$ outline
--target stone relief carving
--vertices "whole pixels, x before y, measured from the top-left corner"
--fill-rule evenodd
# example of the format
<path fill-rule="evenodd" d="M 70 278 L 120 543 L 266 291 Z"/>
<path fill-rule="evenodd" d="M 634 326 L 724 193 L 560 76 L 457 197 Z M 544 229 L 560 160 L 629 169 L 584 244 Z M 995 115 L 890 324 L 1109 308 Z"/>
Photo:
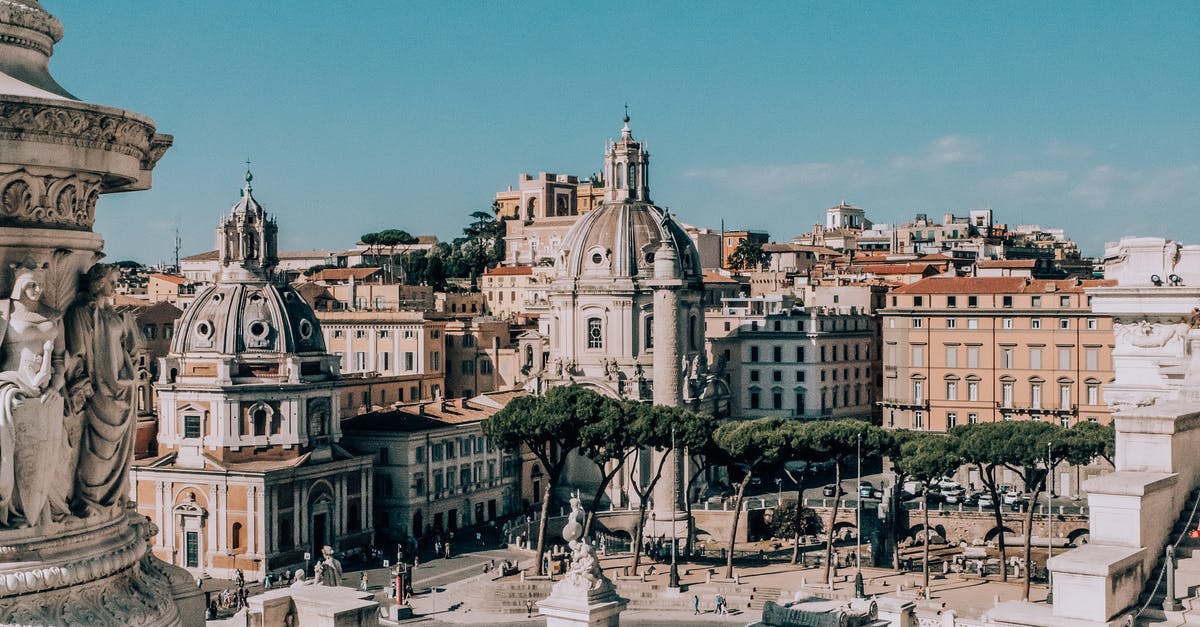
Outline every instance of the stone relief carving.
<path fill-rule="evenodd" d="M 111 151 L 137 158 L 143 169 L 152 169 L 174 140 L 170 136 L 158 134 L 150 123 L 139 119 L 90 110 L 81 110 L 60 106 L 18 101 L 0 103 L 0 137 Z"/>
<path fill-rule="evenodd" d="M 68 514 L 67 504 L 71 494 L 70 475 L 74 470 L 62 399 L 64 343 L 58 313 L 42 303 L 46 269 L 30 264 L 16 268 L 9 298 L 0 302 L 0 526 L 33 526 L 50 519 L 60 520 Z"/>
<path fill-rule="evenodd" d="M 99 177 L 78 175 L 58 176 L 51 174 L 38 175 L 22 169 L 15 172 L 0 173 L 0 223 L 85 230 L 90 228 L 94 222 L 95 206 L 100 194 L 101 181 Z"/>
<path fill-rule="evenodd" d="M 68 310 L 65 321 L 67 351 L 66 366 L 66 407 L 69 424 L 77 425 L 80 434 L 77 488 L 73 508 L 77 514 L 84 515 L 115 506 L 122 506 L 126 500 L 128 468 L 133 456 L 135 430 L 134 395 L 137 379 L 134 355 L 138 348 L 137 328 L 129 315 L 115 310 L 113 304 L 116 288 L 116 267 L 96 263 L 86 275 L 79 300 Z"/>
<path fill-rule="evenodd" d="M 1132 323 L 1114 323 L 1114 332 L 1119 344 L 1123 344 L 1140 349 L 1160 349 L 1165 347 L 1169 344 L 1181 340 L 1187 329 L 1187 324 L 1181 323 L 1153 323 L 1143 320 Z"/>

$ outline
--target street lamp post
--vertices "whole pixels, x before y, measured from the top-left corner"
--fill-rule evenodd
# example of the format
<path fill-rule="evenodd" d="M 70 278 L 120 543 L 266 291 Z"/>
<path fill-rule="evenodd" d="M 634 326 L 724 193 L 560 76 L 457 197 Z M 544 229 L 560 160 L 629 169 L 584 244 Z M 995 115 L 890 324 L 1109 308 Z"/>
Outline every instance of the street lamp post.
<path fill-rule="evenodd" d="M 862 433 L 860 432 L 857 437 L 856 446 L 856 555 L 855 565 L 856 567 L 855 582 L 855 587 L 856 597 L 860 598 L 864 595 L 863 580 L 861 570 L 861 536 L 862 532 L 861 515 L 862 511 L 861 454 L 861 447 Z"/>
<path fill-rule="evenodd" d="M 675 447 L 675 431 L 673 426 L 671 431 L 672 479 L 672 510 L 671 523 L 672 531 L 671 562 L 669 576 L 669 587 L 677 589 L 680 587 L 677 559 L 677 525 L 676 506 L 679 494 L 679 459 Z"/>
<path fill-rule="evenodd" d="M 1046 562 L 1048 591 L 1046 599 L 1048 603 L 1053 603 L 1053 589 L 1051 572 L 1049 566 L 1049 561 L 1052 556 L 1053 542 L 1053 538 L 1052 527 L 1053 523 L 1052 496 L 1049 486 L 1049 480 L 1053 471 L 1052 460 L 1052 443 L 1048 442 L 1047 445 L 1047 514 L 1047 558 Z"/>
<path fill-rule="evenodd" d="M 777 485 L 777 506 L 782 504 L 782 493 L 781 488 L 782 478 L 776 478 L 775 482 Z"/>

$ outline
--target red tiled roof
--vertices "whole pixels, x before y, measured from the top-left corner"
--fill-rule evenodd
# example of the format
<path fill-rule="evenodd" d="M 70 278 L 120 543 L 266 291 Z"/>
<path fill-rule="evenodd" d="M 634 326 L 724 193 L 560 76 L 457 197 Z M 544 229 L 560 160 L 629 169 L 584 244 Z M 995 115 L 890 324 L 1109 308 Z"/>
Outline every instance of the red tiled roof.
<path fill-rule="evenodd" d="M 325 268 L 312 277 L 312 281 L 331 281 L 348 280 L 352 277 L 356 280 L 362 280 L 372 276 L 379 272 L 379 268 Z"/>
<path fill-rule="evenodd" d="M 725 275 L 714 269 L 704 269 L 702 275 L 704 283 L 730 283 L 735 284 L 739 283 L 737 280 Z"/>
<path fill-rule="evenodd" d="M 188 285 L 193 282 L 189 279 L 179 276 L 158 273 L 150 274 L 150 277 L 172 283 L 178 285 Z"/>
<path fill-rule="evenodd" d="M 914 283 L 894 290 L 892 294 L 950 294 L 1027 293 L 1035 294 L 1046 293 L 1082 293 L 1086 288 L 1114 286 L 1118 283 L 1114 280 L 1095 279 L 1078 281 L 1073 279 L 1053 280 L 1028 279 L 1024 277 L 930 277 Z"/>
<path fill-rule="evenodd" d="M 980 260 L 977 264 L 977 268 L 1003 268 L 1030 269 L 1035 268 L 1037 264 L 1037 260 L 1033 259 L 1015 259 L 1009 260 Z"/>
<path fill-rule="evenodd" d="M 505 276 L 528 275 L 532 275 L 533 271 L 532 266 L 498 266 L 498 267 L 486 269 L 484 273 L 485 276 Z"/>
<path fill-rule="evenodd" d="M 923 274 L 938 265 L 933 263 L 926 263 L 914 262 L 916 263 L 892 264 L 882 264 L 864 265 L 859 267 L 861 272 L 870 274 L 883 275 Z"/>

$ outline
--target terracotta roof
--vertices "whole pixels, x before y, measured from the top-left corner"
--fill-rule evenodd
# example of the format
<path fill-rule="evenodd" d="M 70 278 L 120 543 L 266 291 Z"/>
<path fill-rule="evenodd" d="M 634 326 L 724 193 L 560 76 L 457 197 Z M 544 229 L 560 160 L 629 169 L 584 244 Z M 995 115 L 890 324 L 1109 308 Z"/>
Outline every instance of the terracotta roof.
<path fill-rule="evenodd" d="M 311 278 L 312 281 L 339 281 L 348 280 L 352 277 L 356 280 L 362 280 L 370 277 L 379 272 L 380 268 L 373 268 L 366 267 L 362 268 L 327 268 L 320 271 Z"/>
<path fill-rule="evenodd" d="M 981 260 L 977 262 L 977 268 L 1003 268 L 1026 269 L 1031 269 L 1037 267 L 1037 260 L 1033 259 L 1009 259 L 1004 260 Z"/>
<path fill-rule="evenodd" d="M 880 275 L 919 274 L 923 274 L 938 264 L 917 262 L 915 263 L 893 264 L 877 264 L 860 266 L 859 270 L 864 273 Z"/>
<path fill-rule="evenodd" d="M 703 282 L 707 284 L 712 283 L 725 283 L 738 284 L 739 281 L 723 274 L 719 271 L 714 269 L 705 269 L 702 271 L 703 277 Z"/>
<path fill-rule="evenodd" d="M 951 294 L 1026 293 L 1034 294 L 1051 293 L 1081 293 L 1087 288 L 1116 286 L 1116 280 L 1076 280 L 1072 279 L 1052 280 L 1029 279 L 1025 277 L 930 277 L 914 283 L 894 290 L 892 294 Z"/>
<path fill-rule="evenodd" d="M 214 250 L 188 256 L 181 259 L 181 261 L 211 261 L 219 259 L 219 255 L 217 250 Z"/>
<path fill-rule="evenodd" d="M 533 275 L 533 270 L 532 266 L 499 266 L 485 270 L 484 276 L 504 276 Z"/>
<path fill-rule="evenodd" d="M 159 273 L 149 274 L 149 278 L 153 278 L 179 285 L 188 285 L 192 283 L 191 280 L 184 277 Z"/>
<path fill-rule="evenodd" d="M 528 393 L 521 390 L 485 395 L 487 401 L 481 402 L 480 398 L 410 403 L 394 406 L 390 409 L 369 412 L 340 422 L 343 432 L 360 431 L 413 432 L 452 427 L 456 425 L 480 422 L 499 412 L 514 397 Z"/>

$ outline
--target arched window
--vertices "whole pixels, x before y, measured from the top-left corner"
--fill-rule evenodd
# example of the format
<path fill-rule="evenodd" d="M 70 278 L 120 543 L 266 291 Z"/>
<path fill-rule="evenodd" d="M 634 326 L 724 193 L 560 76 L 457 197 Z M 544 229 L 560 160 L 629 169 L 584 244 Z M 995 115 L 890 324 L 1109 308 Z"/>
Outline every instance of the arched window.
<path fill-rule="evenodd" d="M 525 366 L 531 368 L 533 367 L 534 354 L 532 345 L 526 345 L 525 350 Z"/>
<path fill-rule="evenodd" d="M 636 173 L 635 167 L 632 163 L 628 165 L 627 174 L 627 181 L 631 190 L 635 189 L 637 184 Z"/>
<path fill-rule="evenodd" d="M 694 314 L 689 317 L 689 327 L 688 332 L 689 350 L 697 350 L 697 318 Z"/>
<path fill-rule="evenodd" d="M 589 349 L 601 349 L 604 347 L 602 321 L 597 317 L 587 318 L 587 345 Z"/>
<path fill-rule="evenodd" d="M 615 169 L 615 184 L 618 189 L 623 187 L 623 178 L 624 164 L 620 163 L 617 163 Z"/>
<path fill-rule="evenodd" d="M 239 522 L 233 522 L 231 530 L 230 545 L 232 550 L 239 550 L 242 546 L 243 525 Z"/>
<path fill-rule="evenodd" d="M 252 410 L 253 435 L 257 436 L 266 435 L 268 413 L 265 408 L 260 406 Z"/>

